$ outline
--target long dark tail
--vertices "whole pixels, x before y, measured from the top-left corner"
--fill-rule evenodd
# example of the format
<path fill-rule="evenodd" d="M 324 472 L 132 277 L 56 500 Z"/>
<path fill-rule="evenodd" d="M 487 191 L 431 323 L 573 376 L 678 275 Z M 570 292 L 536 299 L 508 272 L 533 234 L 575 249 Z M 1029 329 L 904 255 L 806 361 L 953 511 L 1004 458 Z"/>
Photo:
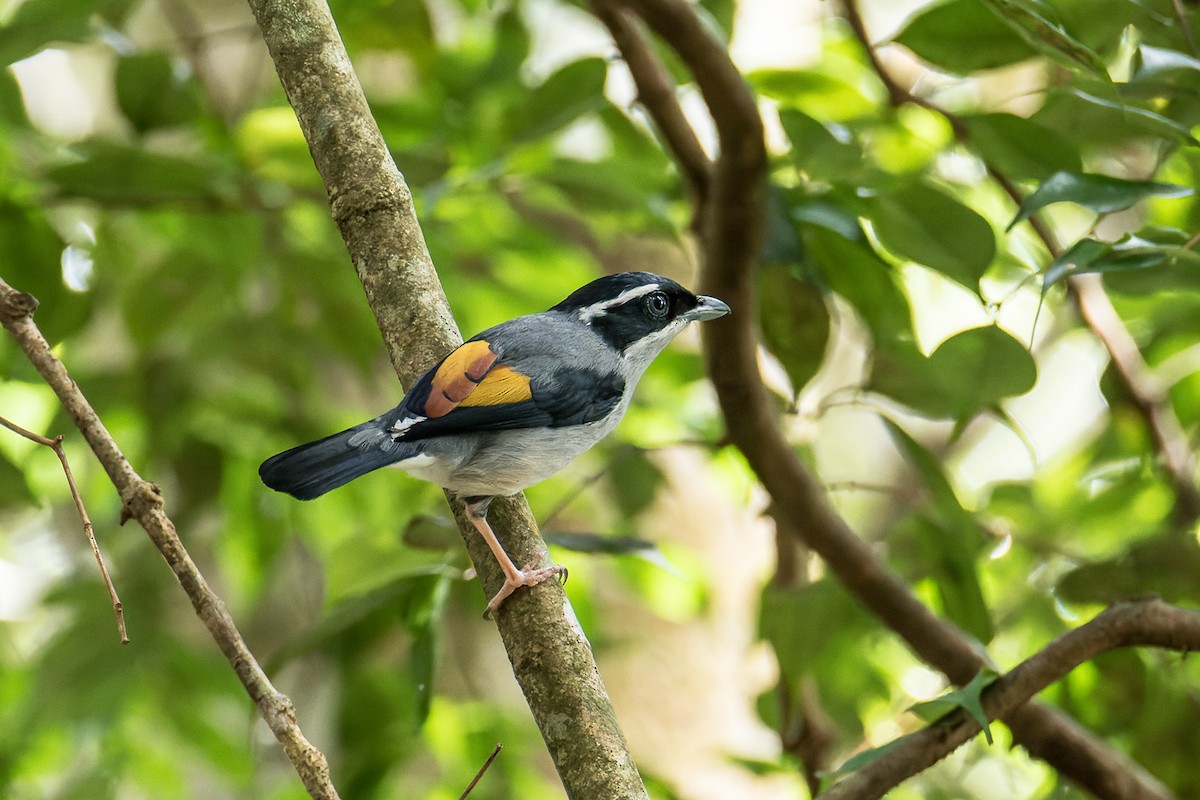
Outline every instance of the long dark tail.
<path fill-rule="evenodd" d="M 267 486 L 302 500 L 313 499 L 343 485 L 368 472 L 400 460 L 410 455 L 410 448 L 394 444 L 379 418 L 313 442 L 297 446 L 267 459 L 259 468 L 259 476 Z"/>

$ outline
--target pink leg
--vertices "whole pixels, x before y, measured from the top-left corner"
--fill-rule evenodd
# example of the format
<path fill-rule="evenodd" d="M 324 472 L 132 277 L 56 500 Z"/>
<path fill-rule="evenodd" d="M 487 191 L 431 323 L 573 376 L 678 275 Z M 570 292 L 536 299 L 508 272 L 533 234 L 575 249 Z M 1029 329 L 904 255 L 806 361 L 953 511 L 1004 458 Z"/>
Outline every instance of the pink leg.
<path fill-rule="evenodd" d="M 486 518 L 486 512 L 491 499 L 471 497 L 464 500 L 468 518 L 487 544 L 495 557 L 505 576 L 505 583 L 493 598 L 488 603 L 485 617 L 493 615 L 514 591 L 522 586 L 535 586 L 553 576 L 565 574 L 565 568 L 558 564 L 536 569 L 528 564 L 524 570 L 518 569 L 501 545 Z"/>

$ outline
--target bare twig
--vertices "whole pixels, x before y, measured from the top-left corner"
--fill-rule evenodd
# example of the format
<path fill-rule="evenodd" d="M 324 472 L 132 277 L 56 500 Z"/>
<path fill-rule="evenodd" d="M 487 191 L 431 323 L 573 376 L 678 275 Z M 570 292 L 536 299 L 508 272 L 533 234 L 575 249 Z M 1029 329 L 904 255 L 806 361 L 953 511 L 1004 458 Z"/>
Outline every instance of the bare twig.
<path fill-rule="evenodd" d="M 326 757 L 306 739 L 298 724 L 292 702 L 274 687 L 245 642 L 219 596 L 211 589 L 183 545 L 172 521 L 163 510 L 163 500 L 157 487 L 146 481 L 134 470 L 61 361 L 55 355 L 31 317 L 37 303 L 30 295 L 16 291 L 0 278 L 0 321 L 59 399 L 110 478 L 122 499 L 124 516 L 138 521 L 166 560 L 200 617 L 291 761 L 310 795 L 317 800 L 337 800 L 338 795 L 331 782 Z"/>
<path fill-rule="evenodd" d="M 500 753 L 503 747 L 503 743 L 497 743 L 485 761 L 466 788 L 460 796 L 459 800 L 465 800 L 470 794 L 490 767 Z"/>
<path fill-rule="evenodd" d="M 36 443 L 51 448 L 61 463 L 73 499 L 102 578 L 108 591 L 116 619 L 121 644 L 128 644 L 129 642 L 123 611 L 123 606 L 108 571 L 94 534 L 94 528 L 77 487 L 62 444 L 64 436 L 60 435 L 52 439 L 28 430 L 0 416 L 0 425 L 19 435 Z"/>
<path fill-rule="evenodd" d="M 1169 605 L 1155 598 L 1115 604 L 1084 625 L 1064 634 L 995 682 L 982 692 L 981 703 L 988 720 L 1008 714 L 1079 665 L 1113 649 L 1131 646 L 1149 646 L 1187 652 L 1200 648 L 1200 614 Z M 838 782 L 822 796 L 824 800 L 873 800 L 908 778 L 926 769 L 978 734 L 982 728 L 970 715 L 957 710 L 926 728 L 895 742 L 875 760 Z"/>

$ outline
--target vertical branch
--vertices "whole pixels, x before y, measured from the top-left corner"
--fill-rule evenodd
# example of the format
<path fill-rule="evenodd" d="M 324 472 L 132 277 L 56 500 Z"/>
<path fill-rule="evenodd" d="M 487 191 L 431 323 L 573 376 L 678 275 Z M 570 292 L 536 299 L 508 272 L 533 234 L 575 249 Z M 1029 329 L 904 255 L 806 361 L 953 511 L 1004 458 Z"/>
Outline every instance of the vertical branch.
<path fill-rule="evenodd" d="M 395 165 L 372 115 L 324 0 L 249 0 L 282 84 L 297 117 L 317 169 L 327 189 L 331 210 L 381 331 L 397 375 L 408 386 L 461 340 L 414 212 L 410 190 Z M 594 656 L 560 585 L 547 581 L 535 591 L 516 594 L 495 616 L 515 674 L 570 798 L 645 798 L 645 790 L 596 667 Z M 513 559 L 520 564 L 541 562 L 546 549 L 523 496 L 496 499 L 488 517 Z M 504 580 L 497 564 L 455 500 L 453 506 L 468 550 L 487 595 L 494 594 Z"/>

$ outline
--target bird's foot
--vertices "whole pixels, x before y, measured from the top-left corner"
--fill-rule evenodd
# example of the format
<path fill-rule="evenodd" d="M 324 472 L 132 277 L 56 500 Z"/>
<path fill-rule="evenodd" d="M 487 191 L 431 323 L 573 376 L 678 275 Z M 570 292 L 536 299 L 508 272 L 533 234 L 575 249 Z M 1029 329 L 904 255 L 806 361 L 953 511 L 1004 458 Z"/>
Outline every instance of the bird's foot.
<path fill-rule="evenodd" d="M 534 568 L 530 565 L 512 574 L 506 575 L 506 579 L 504 584 L 494 597 L 490 600 L 484 613 L 484 619 L 491 618 L 494 614 L 514 591 L 523 586 L 535 586 L 554 576 L 559 576 L 561 582 L 565 583 L 568 572 L 564 566 L 556 564 L 546 567 Z"/>

